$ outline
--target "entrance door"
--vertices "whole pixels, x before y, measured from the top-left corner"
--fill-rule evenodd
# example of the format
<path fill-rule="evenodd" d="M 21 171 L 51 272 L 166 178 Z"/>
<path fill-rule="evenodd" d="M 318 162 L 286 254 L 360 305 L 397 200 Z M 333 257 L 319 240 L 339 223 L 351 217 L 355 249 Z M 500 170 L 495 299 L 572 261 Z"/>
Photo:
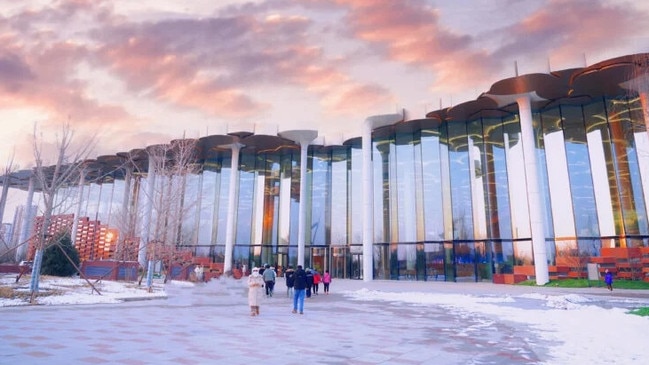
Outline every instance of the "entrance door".
<path fill-rule="evenodd" d="M 349 252 L 348 248 L 343 246 L 343 247 L 330 247 L 331 253 L 331 261 L 330 273 L 333 278 L 349 278 L 349 269 L 350 271 L 349 262 Z"/>
<path fill-rule="evenodd" d="M 282 276 L 284 271 L 285 271 L 289 264 L 288 258 L 288 254 L 279 252 L 277 254 L 277 263 L 278 267 L 276 267 L 276 272 L 278 276 Z"/>
<path fill-rule="evenodd" d="M 323 274 L 325 270 L 329 270 L 329 254 L 330 247 L 317 247 L 312 249 L 312 255 L 311 262 L 312 268 L 316 270 L 320 273 Z"/>
<path fill-rule="evenodd" d="M 363 264 L 363 255 L 361 254 L 353 253 L 355 254 L 351 254 L 350 277 L 352 279 L 362 279 L 363 277 L 363 270 L 362 272 Z"/>

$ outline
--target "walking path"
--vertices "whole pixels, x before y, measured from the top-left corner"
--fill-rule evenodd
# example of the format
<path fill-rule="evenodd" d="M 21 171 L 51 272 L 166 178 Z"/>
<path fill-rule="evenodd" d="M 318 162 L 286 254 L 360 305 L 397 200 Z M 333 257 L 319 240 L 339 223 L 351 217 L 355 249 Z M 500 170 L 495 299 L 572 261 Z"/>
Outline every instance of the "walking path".
<path fill-rule="evenodd" d="M 276 364 L 280 365 L 325 364 L 529 364 L 552 363 L 547 351 L 553 345 L 530 328 L 519 323 L 491 320 L 483 316 L 452 313 L 441 306 L 417 305 L 379 301 L 354 300 L 345 294 L 361 290 L 381 290 L 406 295 L 410 292 L 507 296 L 537 293 L 541 290 L 553 295 L 576 292 L 574 290 L 527 287 L 481 283 L 410 282 L 333 280 L 330 295 L 318 295 L 306 300 L 304 315 L 291 314 L 292 300 L 286 297 L 284 281 L 279 279 L 274 297 L 265 299 L 261 306 L 260 316 L 250 317 L 246 297 L 247 290 L 243 281 L 218 280 L 196 286 L 176 283 L 166 284 L 168 298 L 115 304 L 60 306 L 36 306 L 0 308 L 0 364 L 124 364 L 128 365 L 161 364 Z M 603 288 L 579 289 L 579 294 L 606 303 L 647 298 L 646 291 L 607 291 Z M 530 300 L 515 303 L 519 306 L 541 307 L 541 302 Z"/>

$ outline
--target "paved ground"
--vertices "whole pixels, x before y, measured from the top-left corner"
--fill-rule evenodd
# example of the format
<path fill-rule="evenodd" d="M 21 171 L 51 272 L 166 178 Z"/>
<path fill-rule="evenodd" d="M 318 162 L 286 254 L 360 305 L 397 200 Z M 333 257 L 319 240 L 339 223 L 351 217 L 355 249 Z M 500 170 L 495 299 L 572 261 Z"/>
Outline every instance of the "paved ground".
<path fill-rule="evenodd" d="M 477 283 L 364 282 L 345 280 L 335 280 L 330 295 L 319 295 L 305 301 L 305 315 L 291 314 L 291 302 L 285 295 L 283 281 L 277 284 L 278 290 L 273 298 L 265 298 L 259 317 L 250 317 L 243 283 L 234 281 L 218 281 L 193 287 L 182 285 L 167 285 L 168 299 L 141 301 L 107 305 L 14 307 L 0 309 L 0 364 L 63 364 L 67 365 L 86 364 L 275 364 L 279 365 L 304 364 L 535 364 L 547 361 L 546 349 L 551 346 L 520 325 L 502 322 L 485 325 L 484 317 L 451 315 L 441 308 L 398 304 L 375 301 L 364 302 L 352 301 L 340 292 L 363 288 L 402 292 L 412 291 L 450 293 L 515 295 L 539 290 L 535 288 Z M 610 293 L 601 288 L 583 289 L 579 294 L 593 296 L 646 297 L 646 292 L 616 291 Z M 555 294 L 566 290 L 542 288 Z"/>

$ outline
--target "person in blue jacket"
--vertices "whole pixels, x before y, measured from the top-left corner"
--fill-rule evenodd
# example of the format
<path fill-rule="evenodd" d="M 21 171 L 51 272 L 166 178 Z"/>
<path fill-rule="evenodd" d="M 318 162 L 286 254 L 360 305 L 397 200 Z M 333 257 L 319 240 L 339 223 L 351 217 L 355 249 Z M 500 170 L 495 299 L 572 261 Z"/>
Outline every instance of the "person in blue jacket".
<path fill-rule="evenodd" d="M 613 290 L 612 286 L 613 282 L 613 275 L 607 268 L 605 271 L 605 275 L 604 280 L 608 290 L 611 291 Z"/>

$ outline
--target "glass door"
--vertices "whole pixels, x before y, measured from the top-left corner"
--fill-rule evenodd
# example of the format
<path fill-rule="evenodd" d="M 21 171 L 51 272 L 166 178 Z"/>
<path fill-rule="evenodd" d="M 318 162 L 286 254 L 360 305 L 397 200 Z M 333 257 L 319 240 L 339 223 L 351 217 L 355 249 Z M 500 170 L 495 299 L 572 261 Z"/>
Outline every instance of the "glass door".
<path fill-rule="evenodd" d="M 362 272 L 363 264 L 363 256 L 362 254 L 354 253 L 355 254 L 351 254 L 350 277 L 352 279 L 362 279 L 363 277 L 363 270 Z"/>
<path fill-rule="evenodd" d="M 331 255 L 331 261 L 330 273 L 333 278 L 349 278 L 349 251 L 347 247 L 330 247 Z"/>

